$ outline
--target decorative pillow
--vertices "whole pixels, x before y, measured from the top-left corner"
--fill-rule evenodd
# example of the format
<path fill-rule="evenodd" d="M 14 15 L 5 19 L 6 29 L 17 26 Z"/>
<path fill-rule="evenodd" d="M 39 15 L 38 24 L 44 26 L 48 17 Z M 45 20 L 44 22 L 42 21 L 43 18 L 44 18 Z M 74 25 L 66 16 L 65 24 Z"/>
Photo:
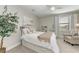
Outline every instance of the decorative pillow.
<path fill-rule="evenodd" d="M 23 30 L 23 34 L 28 34 L 36 32 L 35 31 L 35 30 L 32 26 L 28 25 L 25 27 L 24 25 L 25 28 Z"/>
<path fill-rule="evenodd" d="M 30 33 L 34 33 L 35 31 L 36 30 L 32 27 L 29 27 Z"/>
<path fill-rule="evenodd" d="M 30 32 L 31 31 L 27 28 L 24 28 L 23 30 L 23 34 L 29 34 Z"/>
<path fill-rule="evenodd" d="M 29 33 L 33 33 L 33 30 L 31 28 L 27 28 L 29 29 Z"/>
<path fill-rule="evenodd" d="M 77 36 L 78 34 L 79 33 L 75 30 L 72 30 L 71 33 L 72 35 Z"/>

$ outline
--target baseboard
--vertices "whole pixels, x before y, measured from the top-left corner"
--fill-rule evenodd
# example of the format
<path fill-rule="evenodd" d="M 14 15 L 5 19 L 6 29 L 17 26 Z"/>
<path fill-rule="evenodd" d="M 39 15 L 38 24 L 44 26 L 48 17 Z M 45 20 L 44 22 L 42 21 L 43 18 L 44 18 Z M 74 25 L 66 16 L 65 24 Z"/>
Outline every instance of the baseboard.
<path fill-rule="evenodd" d="M 8 51 L 12 49 L 21 44 L 19 41 L 17 44 L 16 42 L 16 44 L 11 46 L 11 47 L 6 48 L 6 51 Z"/>

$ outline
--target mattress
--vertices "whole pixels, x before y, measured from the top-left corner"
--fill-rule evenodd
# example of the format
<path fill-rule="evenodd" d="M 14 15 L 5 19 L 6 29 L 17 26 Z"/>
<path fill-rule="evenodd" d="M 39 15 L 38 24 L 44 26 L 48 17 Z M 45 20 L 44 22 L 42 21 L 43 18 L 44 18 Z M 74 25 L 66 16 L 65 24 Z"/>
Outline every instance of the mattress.
<path fill-rule="evenodd" d="M 39 40 L 38 37 L 40 35 L 44 33 L 45 32 L 34 32 L 36 33 L 26 34 L 21 37 L 23 41 L 24 40 L 28 42 L 42 47 L 46 48 L 51 49 L 51 47 L 50 43 L 42 41 Z"/>

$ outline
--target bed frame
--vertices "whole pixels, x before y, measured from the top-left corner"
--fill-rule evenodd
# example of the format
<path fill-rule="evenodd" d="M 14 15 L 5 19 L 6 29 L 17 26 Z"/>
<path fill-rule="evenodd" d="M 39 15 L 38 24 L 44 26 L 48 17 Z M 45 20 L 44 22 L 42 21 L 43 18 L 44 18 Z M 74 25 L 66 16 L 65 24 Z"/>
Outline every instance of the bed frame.
<path fill-rule="evenodd" d="M 26 41 L 22 39 L 21 40 L 21 45 L 22 45 L 31 49 L 39 53 L 51 53 L 54 52 L 50 49 L 39 46 Z M 21 37 L 23 33 L 22 30 L 22 29 L 27 28 L 28 25 L 27 25 L 20 27 L 21 33 Z"/>
<path fill-rule="evenodd" d="M 31 49 L 39 53 L 52 53 L 54 52 L 50 49 L 39 46 L 28 42 L 22 39 L 21 41 L 22 45 Z"/>

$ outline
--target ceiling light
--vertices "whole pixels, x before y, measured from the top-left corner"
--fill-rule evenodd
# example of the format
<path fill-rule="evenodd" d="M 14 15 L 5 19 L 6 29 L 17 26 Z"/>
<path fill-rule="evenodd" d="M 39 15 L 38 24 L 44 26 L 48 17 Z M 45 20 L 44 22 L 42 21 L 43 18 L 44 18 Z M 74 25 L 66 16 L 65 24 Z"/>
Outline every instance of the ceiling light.
<path fill-rule="evenodd" d="M 51 7 L 51 9 L 53 12 L 56 8 L 55 7 Z"/>

